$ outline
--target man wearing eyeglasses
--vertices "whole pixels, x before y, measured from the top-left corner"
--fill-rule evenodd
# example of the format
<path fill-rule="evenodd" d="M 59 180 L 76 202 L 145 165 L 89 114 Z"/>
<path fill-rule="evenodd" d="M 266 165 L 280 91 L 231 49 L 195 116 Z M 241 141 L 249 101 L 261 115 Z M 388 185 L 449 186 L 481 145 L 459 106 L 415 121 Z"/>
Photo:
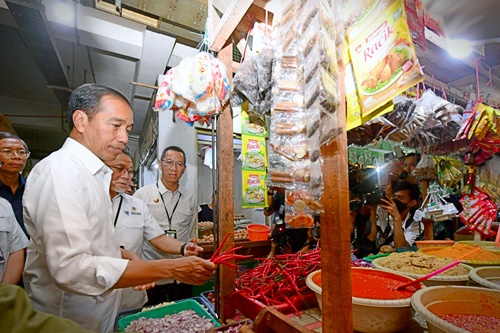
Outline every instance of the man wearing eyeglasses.
<path fill-rule="evenodd" d="M 148 185 L 137 190 L 134 195 L 145 202 L 154 217 L 167 235 L 175 238 L 184 243 L 188 243 L 192 238 L 197 236 L 197 215 L 200 210 L 196 195 L 178 183 L 186 169 L 185 152 L 178 146 L 169 146 L 163 150 L 159 163 L 161 171 L 161 178 L 157 183 Z M 192 286 L 172 280 L 163 280 L 156 283 L 155 287 L 148 290 L 148 305 L 155 305 L 167 301 L 173 301 L 185 298 L 192 297 Z M 144 259 L 174 258 L 179 256 L 169 255 L 156 249 L 148 242 L 144 243 Z"/>
<path fill-rule="evenodd" d="M 0 196 L 7 200 L 12 206 L 16 219 L 26 236 L 28 236 L 24 223 L 23 216 L 22 199 L 24 192 L 26 179 L 20 174 L 24 169 L 30 153 L 25 142 L 16 135 L 8 132 L 0 132 Z"/>
<path fill-rule="evenodd" d="M 106 162 L 106 164 L 113 171 L 109 193 L 112 201 L 113 214 L 114 218 L 115 234 L 121 247 L 136 254 L 140 258 L 143 254 L 143 245 L 146 240 L 157 249 L 166 253 L 177 254 L 184 256 L 198 255 L 203 252 L 203 248 L 193 243 L 184 243 L 172 237 L 167 236 L 152 215 L 144 201 L 125 193 L 133 177 L 133 164 L 129 155 L 124 152 L 119 155 L 114 161 Z M 127 288 L 122 291 L 122 295 L 120 303 L 120 311 L 138 308 L 142 307 L 147 301 L 146 291 L 142 290 L 135 290 L 132 288 Z"/>
<path fill-rule="evenodd" d="M 133 111 L 127 98 L 114 89 L 95 84 L 83 84 L 71 93 L 68 104 L 68 119 L 71 130 L 68 138 L 60 149 L 36 164 L 27 180 L 23 201 L 23 211 L 26 227 L 32 238 L 28 247 L 26 265 L 23 276 L 25 287 L 36 309 L 73 320 L 86 328 L 102 333 L 108 333 L 112 330 L 118 309 L 121 292 L 117 289 L 132 287 L 146 289 L 159 280 L 169 278 L 193 284 L 204 284 L 214 273 L 216 266 L 211 262 L 195 256 L 170 260 L 138 260 L 120 247 L 113 224 L 112 207 L 109 193 L 112 171 L 105 163 L 112 161 L 123 151 L 128 141 L 128 134 L 133 124 Z"/>

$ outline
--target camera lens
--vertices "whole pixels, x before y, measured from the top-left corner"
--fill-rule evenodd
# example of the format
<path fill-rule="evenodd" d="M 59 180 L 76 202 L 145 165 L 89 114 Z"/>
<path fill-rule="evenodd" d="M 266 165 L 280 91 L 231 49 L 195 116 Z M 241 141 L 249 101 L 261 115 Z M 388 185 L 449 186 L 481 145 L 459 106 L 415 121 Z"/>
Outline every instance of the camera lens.
<path fill-rule="evenodd" d="M 361 200 L 352 200 L 354 201 L 350 201 L 349 206 L 350 211 L 358 211 L 361 207 Z"/>

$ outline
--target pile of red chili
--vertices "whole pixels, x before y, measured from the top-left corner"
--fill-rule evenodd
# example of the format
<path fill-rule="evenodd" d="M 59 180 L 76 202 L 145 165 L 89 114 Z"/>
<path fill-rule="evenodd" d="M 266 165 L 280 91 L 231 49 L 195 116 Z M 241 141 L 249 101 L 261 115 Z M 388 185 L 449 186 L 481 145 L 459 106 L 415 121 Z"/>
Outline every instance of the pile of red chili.
<path fill-rule="evenodd" d="M 305 282 L 308 274 L 316 270 L 320 269 L 321 255 L 319 248 L 313 250 L 305 253 L 300 252 L 295 254 L 284 254 L 275 256 L 269 259 L 256 259 L 262 262 L 254 268 L 243 272 L 236 280 L 236 286 L 239 291 L 254 299 L 259 301 L 266 305 L 277 305 L 286 303 L 295 308 L 289 298 L 296 296 L 302 298 L 302 295 L 310 291 Z"/>
<path fill-rule="evenodd" d="M 447 315 L 439 316 L 445 320 L 456 326 L 474 333 L 497 333 L 500 327 L 500 318 L 495 317 L 491 316 L 482 315 L 462 314 L 451 314 Z"/>

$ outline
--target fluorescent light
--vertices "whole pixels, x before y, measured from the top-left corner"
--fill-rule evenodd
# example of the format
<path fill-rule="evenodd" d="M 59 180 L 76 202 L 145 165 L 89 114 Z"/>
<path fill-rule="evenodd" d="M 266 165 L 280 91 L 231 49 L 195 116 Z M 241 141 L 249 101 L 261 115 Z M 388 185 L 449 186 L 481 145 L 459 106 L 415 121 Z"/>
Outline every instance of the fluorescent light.
<path fill-rule="evenodd" d="M 62 24 L 71 24 L 74 20 L 75 15 L 74 10 L 73 2 L 69 0 L 60 0 L 56 1 L 50 1 L 51 6 L 47 9 L 51 12 L 54 22 L 55 21 Z"/>
<path fill-rule="evenodd" d="M 466 57 L 472 53 L 473 49 L 473 42 L 461 39 L 447 39 L 446 42 L 446 48 L 449 54 L 454 57 L 458 59 L 462 59 Z"/>

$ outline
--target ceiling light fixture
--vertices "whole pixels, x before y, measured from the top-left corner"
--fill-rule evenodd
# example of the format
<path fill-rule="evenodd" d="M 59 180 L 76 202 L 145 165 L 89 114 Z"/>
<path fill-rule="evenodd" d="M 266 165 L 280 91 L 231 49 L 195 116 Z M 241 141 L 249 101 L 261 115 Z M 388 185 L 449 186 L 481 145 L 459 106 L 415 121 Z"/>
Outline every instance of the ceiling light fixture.
<path fill-rule="evenodd" d="M 60 23 L 65 24 L 69 24 L 73 22 L 75 13 L 72 5 L 72 1 L 68 0 L 60 0 L 56 2 L 50 2 L 54 5 L 52 6 L 51 7 L 51 11 L 55 20 Z"/>
<path fill-rule="evenodd" d="M 449 54 L 454 57 L 458 59 L 462 59 L 466 57 L 472 53 L 473 49 L 473 42 L 467 40 L 459 39 L 447 39 L 446 42 L 446 48 Z"/>

